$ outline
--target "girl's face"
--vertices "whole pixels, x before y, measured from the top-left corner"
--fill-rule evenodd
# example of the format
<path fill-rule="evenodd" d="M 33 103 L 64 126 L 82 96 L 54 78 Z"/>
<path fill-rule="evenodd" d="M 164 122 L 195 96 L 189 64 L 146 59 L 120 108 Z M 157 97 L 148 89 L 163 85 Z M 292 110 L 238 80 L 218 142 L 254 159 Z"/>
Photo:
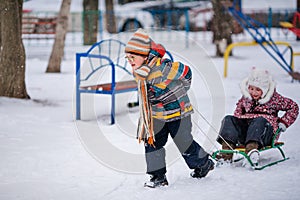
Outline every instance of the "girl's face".
<path fill-rule="evenodd" d="M 263 92 L 260 88 L 250 85 L 249 84 L 248 90 L 252 98 L 252 99 L 257 100 L 259 100 L 262 96 Z"/>
<path fill-rule="evenodd" d="M 132 67 L 133 70 L 135 70 L 144 64 L 147 58 L 148 57 L 134 54 L 126 53 L 126 57 L 125 57 L 128 61 Z"/>

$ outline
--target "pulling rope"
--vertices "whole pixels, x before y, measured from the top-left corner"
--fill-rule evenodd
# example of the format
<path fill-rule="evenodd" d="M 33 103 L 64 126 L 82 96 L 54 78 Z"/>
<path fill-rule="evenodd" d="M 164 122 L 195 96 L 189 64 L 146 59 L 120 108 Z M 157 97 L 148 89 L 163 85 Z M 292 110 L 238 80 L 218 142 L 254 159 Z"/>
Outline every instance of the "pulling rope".
<path fill-rule="evenodd" d="M 197 124 L 196 120 L 192 119 L 194 120 L 192 120 L 197 127 L 200 131 L 209 141 L 213 146 L 214 147 L 217 149 L 218 149 L 218 147 L 215 143 L 215 142 L 210 139 L 202 128 Z"/>
<path fill-rule="evenodd" d="M 216 134 L 217 132 L 218 137 L 232 150 L 234 150 L 230 144 L 222 137 L 216 129 L 198 110 L 194 108 L 194 109 L 199 116 L 200 114 L 200 116 L 209 126 Z M 194 119 L 193 121 L 195 125 L 196 123 L 196 125 L 200 131 L 209 141 L 214 147 L 218 149 L 218 148 L 215 144 L 215 142 L 211 141 L 211 140 L 208 136 L 200 127 Z"/>

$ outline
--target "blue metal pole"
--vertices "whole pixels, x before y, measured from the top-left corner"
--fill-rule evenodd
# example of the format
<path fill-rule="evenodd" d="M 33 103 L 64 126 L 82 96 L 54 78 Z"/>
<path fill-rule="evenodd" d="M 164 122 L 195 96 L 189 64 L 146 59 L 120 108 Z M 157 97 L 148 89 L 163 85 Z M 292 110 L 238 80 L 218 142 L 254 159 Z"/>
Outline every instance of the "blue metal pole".
<path fill-rule="evenodd" d="M 100 40 L 103 40 L 103 20 L 102 13 L 103 12 L 99 11 L 99 28 Z"/>
<path fill-rule="evenodd" d="M 81 116 L 80 109 L 80 93 L 79 89 L 80 85 L 80 57 L 82 57 L 78 54 L 76 54 L 76 120 L 80 120 L 80 114 Z"/>
<path fill-rule="evenodd" d="M 268 27 L 270 35 L 271 35 L 272 21 L 272 9 L 270 6 L 269 10 L 268 21 Z"/>
<path fill-rule="evenodd" d="M 115 80 L 115 66 L 113 62 L 111 62 L 112 70 L 112 81 L 111 88 L 112 92 L 111 107 L 111 124 L 114 124 L 115 122 L 115 91 L 116 87 L 115 83 L 116 85 Z"/>
<path fill-rule="evenodd" d="M 189 42 L 188 38 L 190 29 L 190 25 L 189 20 L 188 10 L 186 9 L 184 12 L 186 20 L 185 23 L 186 21 L 185 25 L 186 35 L 185 33 L 186 37 L 186 45 L 185 43 L 186 48 L 189 48 Z"/>

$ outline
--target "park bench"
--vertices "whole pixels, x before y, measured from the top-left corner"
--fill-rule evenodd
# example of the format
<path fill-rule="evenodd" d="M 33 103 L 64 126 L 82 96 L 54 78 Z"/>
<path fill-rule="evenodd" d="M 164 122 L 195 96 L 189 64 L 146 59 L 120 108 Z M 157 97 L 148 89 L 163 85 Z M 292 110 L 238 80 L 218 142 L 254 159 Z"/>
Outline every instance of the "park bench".
<path fill-rule="evenodd" d="M 137 91 L 137 84 L 132 75 L 131 71 L 131 67 L 125 58 L 124 48 L 125 50 L 125 44 L 118 40 L 114 39 L 107 39 L 96 43 L 92 45 L 88 51 L 84 53 L 76 53 L 76 119 L 79 120 L 81 119 L 81 94 L 85 93 L 88 94 L 98 94 L 111 95 L 111 124 L 115 124 L 115 106 L 116 100 L 115 95 L 120 93 L 131 92 Z"/>
<path fill-rule="evenodd" d="M 47 16 L 38 16 L 38 15 L 31 12 L 32 11 L 26 11 L 28 12 L 23 11 L 22 22 L 22 38 L 25 39 L 38 39 L 36 40 L 43 39 L 53 39 L 55 36 L 56 30 L 57 18 L 55 15 Z"/>
<path fill-rule="evenodd" d="M 111 124 L 115 124 L 115 113 L 116 99 L 115 95 L 120 93 L 133 92 L 137 91 L 137 84 L 132 75 L 131 67 L 125 58 L 125 44 L 119 40 L 113 39 L 106 39 L 92 45 L 88 51 L 84 53 L 76 53 L 76 120 L 81 120 L 81 94 L 98 94 L 111 95 Z M 130 107 L 138 105 L 138 96 L 135 102 L 130 102 L 126 105 Z M 169 51 L 166 51 L 166 57 L 173 61 L 173 57 Z"/>

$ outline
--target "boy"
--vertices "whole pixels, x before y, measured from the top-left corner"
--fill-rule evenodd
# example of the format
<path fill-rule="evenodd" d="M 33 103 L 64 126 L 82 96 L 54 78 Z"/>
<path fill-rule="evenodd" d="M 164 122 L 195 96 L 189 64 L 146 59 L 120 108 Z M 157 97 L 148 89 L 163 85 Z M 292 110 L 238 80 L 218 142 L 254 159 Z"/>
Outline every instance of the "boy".
<path fill-rule="evenodd" d="M 147 174 L 151 175 L 150 181 L 145 183 L 145 186 L 151 187 L 164 186 L 168 185 L 166 175 L 165 151 L 164 147 L 170 134 L 190 169 L 193 169 L 191 176 L 195 178 L 201 178 L 206 176 L 210 170 L 214 169 L 214 164 L 202 147 L 198 143 L 194 141 L 192 134 L 192 127 L 191 116 L 193 109 L 187 93 L 191 85 L 192 73 L 189 67 L 179 62 L 172 62 L 168 59 L 162 59 L 166 51 L 163 46 L 152 41 L 149 36 L 143 29 L 139 29 L 134 34 L 127 44 L 125 48 L 126 57 L 133 68 L 133 73 L 138 83 L 140 102 L 140 117 L 138 133 L 138 139 L 145 142 L 145 153 L 147 168 Z"/>

